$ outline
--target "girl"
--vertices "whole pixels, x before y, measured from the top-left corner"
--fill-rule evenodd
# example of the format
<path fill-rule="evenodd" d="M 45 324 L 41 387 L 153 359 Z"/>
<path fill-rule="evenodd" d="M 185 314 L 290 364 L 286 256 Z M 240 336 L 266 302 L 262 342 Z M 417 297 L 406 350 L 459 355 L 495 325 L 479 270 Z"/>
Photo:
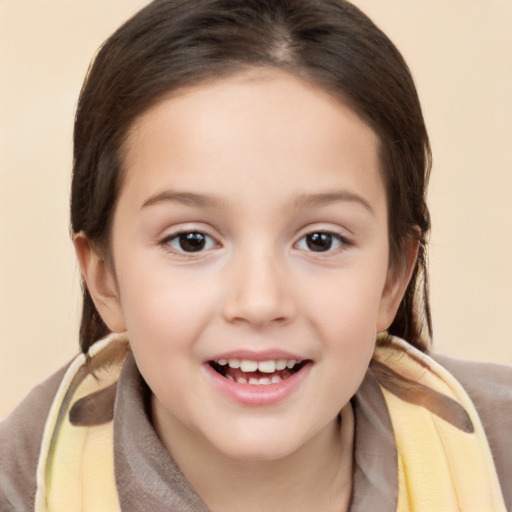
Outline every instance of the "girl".
<path fill-rule="evenodd" d="M 431 332 L 425 254 L 430 222 L 425 196 L 431 160 L 428 139 L 413 82 L 404 60 L 386 36 L 354 6 L 341 0 L 157 0 L 125 24 L 103 45 L 84 83 L 76 115 L 71 213 L 74 242 L 84 281 L 83 309 L 80 336 L 82 355 L 32 393 L 2 426 L 1 510 L 264 510 L 505 510 L 512 500 L 504 482 L 512 470 L 503 433 L 511 411 L 511 371 L 505 368 L 433 360 L 428 354 Z"/>

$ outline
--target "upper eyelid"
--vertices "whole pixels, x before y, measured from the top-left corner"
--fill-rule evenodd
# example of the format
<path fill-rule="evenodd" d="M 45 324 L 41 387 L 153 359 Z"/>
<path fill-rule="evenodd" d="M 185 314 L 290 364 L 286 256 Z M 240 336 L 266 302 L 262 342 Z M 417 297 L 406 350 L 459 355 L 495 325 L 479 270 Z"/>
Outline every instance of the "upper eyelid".
<path fill-rule="evenodd" d="M 333 235 L 341 238 L 348 241 L 352 241 L 353 235 L 348 229 L 336 226 L 338 227 L 307 226 L 307 227 L 300 230 L 296 238 L 297 241 L 301 239 L 309 234 L 320 233 L 325 233 Z"/>
<path fill-rule="evenodd" d="M 220 237 L 218 234 L 213 234 L 211 229 L 202 225 L 194 225 L 196 224 L 191 222 L 189 223 L 184 223 L 177 227 L 164 230 L 164 234 L 159 236 L 160 241 L 173 238 L 182 234 L 193 233 L 200 233 L 210 237 L 215 240 L 218 241 Z"/>
<path fill-rule="evenodd" d="M 199 233 L 205 236 L 210 238 L 216 242 L 216 245 L 220 243 L 217 238 L 206 231 L 198 229 L 182 229 L 165 235 L 160 238 L 160 243 L 168 242 L 169 241 L 175 239 L 180 236 L 186 234 L 195 233 Z"/>

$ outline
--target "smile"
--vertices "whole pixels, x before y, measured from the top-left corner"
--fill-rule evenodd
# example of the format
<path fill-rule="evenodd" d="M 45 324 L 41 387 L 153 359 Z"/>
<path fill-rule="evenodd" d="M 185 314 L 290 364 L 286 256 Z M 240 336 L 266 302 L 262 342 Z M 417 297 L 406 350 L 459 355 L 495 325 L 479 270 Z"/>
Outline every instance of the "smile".
<path fill-rule="evenodd" d="M 227 354 L 204 362 L 203 367 L 215 389 L 230 401 L 236 402 L 244 406 L 259 407 L 276 405 L 294 394 L 307 377 L 315 363 L 310 359 L 301 359 L 296 355 L 280 353 L 252 355 L 248 353 Z"/>
<path fill-rule="evenodd" d="M 258 361 L 247 359 L 220 359 L 216 361 L 210 361 L 209 364 L 217 373 L 229 380 L 239 384 L 257 386 L 265 386 L 273 384 L 278 384 L 287 379 L 302 368 L 307 361 L 298 361 L 294 359 L 282 359 Z"/>

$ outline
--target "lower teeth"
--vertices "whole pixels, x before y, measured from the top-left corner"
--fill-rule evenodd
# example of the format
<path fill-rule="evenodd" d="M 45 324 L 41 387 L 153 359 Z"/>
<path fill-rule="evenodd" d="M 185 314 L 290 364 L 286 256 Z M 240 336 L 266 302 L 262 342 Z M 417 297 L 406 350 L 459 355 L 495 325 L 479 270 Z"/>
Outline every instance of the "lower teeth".
<path fill-rule="evenodd" d="M 243 377 L 234 378 L 230 375 L 226 375 L 227 379 L 233 382 L 237 382 L 238 384 L 251 385 L 267 385 L 274 384 L 282 382 L 282 378 L 276 375 L 269 378 L 268 377 L 264 378 L 257 378 L 251 377 L 247 379 Z"/>

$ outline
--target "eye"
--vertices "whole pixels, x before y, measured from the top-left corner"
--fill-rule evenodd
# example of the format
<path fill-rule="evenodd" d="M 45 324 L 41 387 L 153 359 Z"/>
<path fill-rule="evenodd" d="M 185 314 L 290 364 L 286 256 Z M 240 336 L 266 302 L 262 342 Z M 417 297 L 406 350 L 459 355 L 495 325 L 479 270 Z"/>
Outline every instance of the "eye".
<path fill-rule="evenodd" d="M 314 232 L 306 235 L 299 240 L 297 244 L 298 249 L 316 252 L 327 252 L 335 250 L 349 243 L 345 238 L 338 234 L 329 232 Z"/>
<path fill-rule="evenodd" d="M 218 245 L 213 238 L 203 232 L 195 231 L 190 231 L 186 232 L 182 232 L 165 238 L 161 243 L 164 245 L 170 246 L 174 251 L 188 253 L 199 252 L 214 248 Z"/>

